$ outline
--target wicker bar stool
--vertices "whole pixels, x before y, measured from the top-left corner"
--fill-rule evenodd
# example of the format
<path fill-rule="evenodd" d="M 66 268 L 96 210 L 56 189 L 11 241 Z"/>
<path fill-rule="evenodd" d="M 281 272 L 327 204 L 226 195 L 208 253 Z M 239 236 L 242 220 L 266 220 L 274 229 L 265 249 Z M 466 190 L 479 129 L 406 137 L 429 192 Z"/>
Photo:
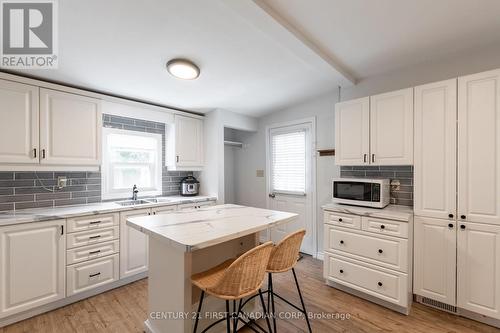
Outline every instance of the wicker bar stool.
<path fill-rule="evenodd" d="M 294 268 L 300 256 L 300 250 L 301 244 L 306 232 L 305 229 L 301 229 L 287 236 L 276 245 L 273 248 L 266 271 L 268 272 L 268 310 L 269 308 L 269 298 L 271 302 L 271 310 L 273 321 L 273 329 L 274 333 L 277 333 L 275 311 L 275 304 L 274 297 L 277 297 L 292 307 L 303 313 L 310 333 L 312 333 L 312 331 L 305 305 Z M 281 273 L 291 271 L 292 271 L 297 290 L 301 304 L 301 308 L 290 302 L 279 295 L 274 290 L 272 275 L 274 273 Z"/>
<path fill-rule="evenodd" d="M 261 288 L 265 278 L 266 269 L 273 246 L 272 242 L 267 242 L 248 251 L 235 260 L 231 259 L 219 265 L 204 272 L 199 273 L 192 276 L 191 280 L 194 285 L 202 290 L 199 303 L 193 332 L 196 333 L 205 292 L 217 298 L 225 300 L 226 304 L 226 317 L 216 321 L 202 331 L 202 333 L 207 331 L 220 322 L 226 321 L 227 333 L 231 333 L 231 320 L 233 328 L 232 331 L 236 332 L 238 323 L 240 320 L 250 327 L 253 331 L 261 333 L 254 328 L 250 324 L 254 324 L 265 333 L 267 331 L 256 323 L 251 321 L 247 321 L 239 316 L 241 312 L 243 298 L 258 293 L 265 315 L 267 312 Z M 269 318 L 266 314 L 266 321 L 268 328 L 268 332 L 272 332 Z M 233 310 L 230 316 L 230 301 L 233 301 Z M 236 309 L 236 301 L 239 300 L 239 305 Z"/>

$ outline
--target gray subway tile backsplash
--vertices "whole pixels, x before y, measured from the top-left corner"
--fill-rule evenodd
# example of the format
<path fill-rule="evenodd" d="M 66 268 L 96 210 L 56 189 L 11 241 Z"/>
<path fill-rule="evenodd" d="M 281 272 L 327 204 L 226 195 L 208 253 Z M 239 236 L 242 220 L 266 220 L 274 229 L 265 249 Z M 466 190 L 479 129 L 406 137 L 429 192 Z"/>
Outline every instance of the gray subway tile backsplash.
<path fill-rule="evenodd" d="M 49 207 L 101 202 L 101 172 L 61 172 L 57 171 L 21 172 L 0 172 L 0 211 L 45 207 Z M 103 115 L 103 126 L 144 132 L 162 134 L 163 151 L 165 151 L 165 124 L 156 122 L 110 115 Z M 180 191 L 179 183 L 182 178 L 193 173 L 192 172 L 168 171 L 166 167 L 162 168 L 162 179 L 163 195 L 178 195 Z M 68 186 L 62 189 L 57 188 L 57 176 L 66 176 L 68 180 Z"/>
<path fill-rule="evenodd" d="M 409 206 L 413 206 L 413 166 L 340 166 L 340 173 L 341 177 L 362 178 L 388 178 L 392 180 L 399 180 L 401 185 L 399 190 L 391 190 L 391 203 L 394 204 Z"/>

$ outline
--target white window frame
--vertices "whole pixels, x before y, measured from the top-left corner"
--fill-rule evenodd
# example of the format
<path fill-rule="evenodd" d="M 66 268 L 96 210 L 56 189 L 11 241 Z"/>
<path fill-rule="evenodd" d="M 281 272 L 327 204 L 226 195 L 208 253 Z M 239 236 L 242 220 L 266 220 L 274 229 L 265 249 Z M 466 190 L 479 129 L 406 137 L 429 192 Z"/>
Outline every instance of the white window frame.
<path fill-rule="evenodd" d="M 140 187 L 138 188 L 140 197 L 149 196 L 155 196 L 162 195 L 162 174 L 163 162 L 162 139 L 162 134 L 135 131 L 113 128 L 104 127 L 102 130 L 102 160 L 101 175 L 102 197 L 104 200 L 115 199 L 126 199 L 132 197 L 132 188 L 122 191 L 112 191 L 108 188 L 109 172 L 109 166 L 108 135 L 113 134 L 118 134 L 153 138 L 157 140 L 158 161 L 156 167 L 155 182 L 158 186 L 154 189 L 146 189 L 141 191 Z"/>

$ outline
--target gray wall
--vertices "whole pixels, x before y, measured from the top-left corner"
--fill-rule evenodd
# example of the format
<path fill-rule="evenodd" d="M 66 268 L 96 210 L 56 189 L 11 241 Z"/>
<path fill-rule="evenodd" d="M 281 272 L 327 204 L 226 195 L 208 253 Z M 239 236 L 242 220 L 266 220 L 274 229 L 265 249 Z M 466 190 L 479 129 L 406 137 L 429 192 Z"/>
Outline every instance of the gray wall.
<path fill-rule="evenodd" d="M 45 171 L 43 172 L 0 172 L 0 211 L 13 210 L 29 208 L 49 207 L 69 205 L 93 203 L 101 201 L 101 172 L 65 172 Z M 103 115 L 103 126 L 128 130 L 161 134 L 162 138 L 163 151 L 165 151 L 165 124 L 137 119 L 107 115 Z M 168 171 L 166 167 L 162 168 L 162 187 L 164 196 L 179 194 L 179 183 L 182 178 L 194 173 L 190 172 Z M 68 180 L 68 186 L 60 190 L 56 186 L 58 176 L 66 176 Z M 161 165 L 165 165 L 164 157 Z"/>

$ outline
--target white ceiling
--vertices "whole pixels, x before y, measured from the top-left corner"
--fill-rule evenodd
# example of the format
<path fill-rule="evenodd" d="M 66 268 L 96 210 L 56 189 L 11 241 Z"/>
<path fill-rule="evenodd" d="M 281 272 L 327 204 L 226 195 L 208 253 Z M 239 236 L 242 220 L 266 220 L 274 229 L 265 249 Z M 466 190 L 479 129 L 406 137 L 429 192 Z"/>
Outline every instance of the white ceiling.
<path fill-rule="evenodd" d="M 500 1 L 494 0 L 288 0 L 155 0 L 134 1 L 112 0 L 59 0 L 59 69 L 20 71 L 29 75 L 168 106 L 204 113 L 217 108 L 257 116 L 336 89 L 337 85 L 350 85 L 353 78 L 363 78 L 450 54 L 500 41 Z M 197 63 L 201 69 L 201 77 L 193 81 L 184 81 L 173 78 L 165 70 L 166 61 L 175 57 L 185 57 Z"/>
<path fill-rule="evenodd" d="M 467 50 L 484 47 L 496 43 L 500 43 L 500 0 L 315 0 L 311 1 L 297 0 L 255 0 L 269 6 L 331 57 L 337 60 L 339 64 L 358 79 L 369 77 L 427 61 L 441 58 Z"/>

